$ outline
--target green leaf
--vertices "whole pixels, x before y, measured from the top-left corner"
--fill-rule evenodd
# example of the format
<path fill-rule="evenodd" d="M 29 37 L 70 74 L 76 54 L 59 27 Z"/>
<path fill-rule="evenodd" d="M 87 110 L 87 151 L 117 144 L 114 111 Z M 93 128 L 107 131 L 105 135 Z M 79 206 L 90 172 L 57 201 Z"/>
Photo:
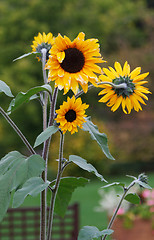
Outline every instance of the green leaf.
<path fill-rule="evenodd" d="M 10 193 L 12 185 L 11 184 L 10 171 L 8 171 L 7 174 L 0 176 L 0 222 L 1 222 L 6 213 L 10 203 L 10 198 L 11 194 Z"/>
<path fill-rule="evenodd" d="M 58 127 L 54 126 L 49 126 L 51 127 L 46 128 L 36 139 L 34 146 L 34 148 L 41 144 L 49 138 L 50 136 L 58 131 Z"/>
<path fill-rule="evenodd" d="M 110 154 L 108 146 L 107 137 L 104 133 L 100 133 L 96 125 L 93 124 L 90 117 L 88 117 L 87 116 L 86 121 L 83 125 L 83 128 L 81 128 L 85 131 L 88 131 L 91 135 L 92 139 L 96 140 L 99 145 L 106 156 L 108 158 L 112 160 L 115 160 L 111 154 Z"/>
<path fill-rule="evenodd" d="M 13 62 L 19 60 L 32 54 L 36 54 L 36 52 L 31 52 L 27 53 L 13 60 Z"/>
<path fill-rule="evenodd" d="M 89 180 L 85 178 L 79 177 L 80 178 L 72 177 L 65 177 L 61 179 L 57 194 L 56 198 L 55 207 L 55 211 L 59 216 L 64 217 L 66 211 L 68 207 L 69 203 L 71 199 L 72 194 L 77 187 L 83 187 L 87 184 Z M 53 181 L 52 186 L 54 183 Z"/>
<path fill-rule="evenodd" d="M 32 177 L 35 177 L 40 176 L 40 175 L 43 171 L 45 168 L 45 162 L 40 155 L 33 155 L 27 158 L 23 161 L 18 162 L 18 165 L 16 164 L 18 168 L 16 169 L 16 173 L 13 180 L 13 189 L 15 189 L 19 186 L 23 184 L 28 179 Z"/>
<path fill-rule="evenodd" d="M 2 220 L 9 206 L 10 200 L 10 194 L 13 190 L 18 188 L 24 184 L 28 179 L 32 177 L 36 177 L 40 176 L 40 175 L 45 168 L 45 162 L 41 157 L 40 155 L 32 155 L 28 158 L 16 151 L 12 151 L 14 152 L 11 152 L 1 159 L 0 164 L 0 221 Z"/>
<path fill-rule="evenodd" d="M 125 184 L 120 182 L 113 182 L 113 183 L 105 185 L 106 186 L 104 186 L 100 188 L 105 188 L 117 185 L 118 186 L 126 187 L 125 186 Z"/>
<path fill-rule="evenodd" d="M 45 84 L 45 85 L 32 88 L 25 93 L 22 92 L 18 93 L 18 94 L 11 102 L 9 106 L 8 111 L 9 114 L 13 111 L 15 110 L 24 103 L 28 102 L 32 96 L 39 93 L 39 92 L 46 91 L 50 93 L 52 93 L 52 89 L 50 85 L 49 84 Z"/>
<path fill-rule="evenodd" d="M 6 83 L 1 80 L 0 81 L 0 92 L 2 92 L 6 94 L 6 95 L 10 97 L 14 97 L 12 94 L 12 93 L 9 87 Z"/>
<path fill-rule="evenodd" d="M 45 168 L 45 162 L 40 155 L 32 155 L 29 157 L 28 158 L 16 151 L 13 151 L 8 154 L 3 158 L 1 159 L 0 164 L 0 174 L 4 174 L 3 175 L 7 174 L 8 169 L 10 172 L 11 170 L 11 175 L 10 175 L 12 186 L 12 190 L 17 188 L 21 185 L 28 179 L 35 176 L 39 176 Z"/>
<path fill-rule="evenodd" d="M 14 195 L 13 200 L 12 207 L 15 208 L 19 207 L 24 201 L 24 199 L 25 199 L 27 195 L 36 196 L 45 189 L 49 186 L 50 182 L 48 181 L 45 183 L 42 179 L 41 177 L 33 177 L 29 179 L 28 179 L 22 187 L 22 188 L 16 191 Z"/>
<path fill-rule="evenodd" d="M 97 177 L 101 179 L 101 181 L 106 181 L 101 174 L 98 173 L 94 166 L 89 163 L 86 163 L 88 162 L 84 159 L 78 156 L 74 155 L 70 155 L 69 157 L 69 161 L 73 162 L 74 163 L 80 167 L 81 168 L 89 172 L 90 172 L 94 173 Z"/>
<path fill-rule="evenodd" d="M 24 156 L 18 152 L 17 151 L 13 151 L 9 153 L 3 157 L 0 161 L 0 175 L 4 174 L 10 167 L 11 169 L 12 164 L 13 166 L 14 161 L 22 161 L 22 158 L 25 159 L 25 156 Z"/>
<path fill-rule="evenodd" d="M 103 230 L 104 231 L 99 231 L 97 227 L 93 226 L 84 226 L 80 231 L 78 236 L 78 240 L 91 240 L 95 238 L 99 238 L 104 235 L 109 235 L 113 233 L 113 230 L 109 229 Z"/>
<path fill-rule="evenodd" d="M 141 181 L 138 180 L 134 181 L 144 188 L 149 189 L 151 190 L 152 188 L 147 184 Z"/>
<path fill-rule="evenodd" d="M 140 199 L 138 195 L 134 193 L 130 193 L 125 196 L 125 200 L 126 200 L 131 203 L 134 204 L 139 204 L 140 203 Z"/>

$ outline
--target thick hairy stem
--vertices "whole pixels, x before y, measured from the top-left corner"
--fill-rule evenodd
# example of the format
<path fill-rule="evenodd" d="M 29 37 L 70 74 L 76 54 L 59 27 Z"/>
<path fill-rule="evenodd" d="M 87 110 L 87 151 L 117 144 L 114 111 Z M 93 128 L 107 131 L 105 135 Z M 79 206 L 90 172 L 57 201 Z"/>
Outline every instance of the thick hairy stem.
<path fill-rule="evenodd" d="M 52 192 L 51 203 L 50 202 L 49 216 L 48 225 L 47 240 L 51 240 L 51 236 L 53 223 L 53 219 L 54 211 L 55 201 L 59 185 L 61 177 L 63 171 L 62 167 L 63 153 L 64 137 L 63 133 L 61 132 L 60 131 L 61 135 L 60 142 L 59 153 L 59 157 L 58 170 L 55 186 Z"/>
<path fill-rule="evenodd" d="M 53 125 L 54 117 L 55 113 L 55 109 L 56 105 L 58 92 L 58 88 L 55 88 L 54 90 L 51 104 L 50 115 L 48 126 L 48 127 Z M 48 159 L 49 148 L 50 142 L 50 138 L 46 140 L 44 146 L 43 152 L 42 155 L 44 159 Z"/>
<path fill-rule="evenodd" d="M 42 68 L 44 83 L 47 84 L 48 82 L 48 81 L 45 68 L 46 60 L 47 49 L 45 48 L 44 47 L 41 51 L 42 55 Z"/>
<path fill-rule="evenodd" d="M 3 108 L 0 107 L 0 112 L 7 121 L 15 131 L 21 139 L 31 154 L 36 154 L 36 153 L 35 151 L 26 138 L 20 130 L 8 115 L 3 109 Z"/>
<path fill-rule="evenodd" d="M 120 208 L 123 201 L 126 195 L 126 194 L 129 190 L 129 189 L 135 185 L 135 181 L 134 181 L 126 188 L 124 188 L 124 192 L 116 209 L 108 225 L 107 229 L 110 229 L 117 215 L 117 213 L 119 209 Z M 108 235 L 104 235 L 104 237 L 101 237 L 101 240 L 105 240 Z"/>
<path fill-rule="evenodd" d="M 46 228 L 47 222 L 46 224 L 47 214 L 47 191 L 46 189 L 41 192 L 41 198 L 40 215 L 40 240 L 46 240 Z M 43 104 L 43 129 L 44 131 L 47 127 L 47 109 L 48 97 L 48 93 L 46 92 L 44 93 Z M 42 50 L 42 68 L 44 83 L 47 84 L 47 79 L 45 67 L 46 59 L 46 53 L 47 51 L 44 47 Z M 45 171 L 42 172 L 42 178 L 44 181 L 45 183 L 47 180 L 47 159 L 43 156 L 44 154 L 42 153 L 42 156 L 45 161 Z M 45 142 L 44 144 L 44 146 L 43 151 L 45 147 Z"/>
<path fill-rule="evenodd" d="M 99 85 L 108 84 L 112 86 L 112 87 L 116 89 L 122 88 L 126 89 L 124 88 L 128 88 L 127 87 L 126 83 L 118 84 L 120 85 L 115 85 L 114 83 L 110 82 L 101 82 L 96 84 L 99 86 Z M 77 98 L 84 93 L 86 93 L 82 90 L 78 92 L 75 96 Z M 95 86 L 91 84 L 91 85 L 88 86 L 88 90 L 89 90 L 95 87 Z"/>

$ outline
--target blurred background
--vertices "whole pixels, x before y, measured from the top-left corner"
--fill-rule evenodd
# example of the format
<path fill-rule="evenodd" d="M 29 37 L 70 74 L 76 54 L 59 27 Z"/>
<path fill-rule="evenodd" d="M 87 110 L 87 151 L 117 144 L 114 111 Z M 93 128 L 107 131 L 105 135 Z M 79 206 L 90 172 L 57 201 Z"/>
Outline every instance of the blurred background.
<path fill-rule="evenodd" d="M 24 0 L 20 1 L 12 0 L 0 0 L 0 79 L 6 82 L 11 88 L 15 97 L 20 90 L 24 92 L 32 87 L 43 84 L 42 76 L 41 65 L 33 55 L 25 58 L 19 61 L 13 62 L 14 59 L 26 53 L 31 51 L 31 46 L 34 36 L 37 36 L 38 32 L 52 32 L 55 37 L 59 33 L 67 35 L 72 40 L 82 31 L 86 34 L 86 38 L 98 38 L 102 55 L 107 62 L 102 65 L 102 67 L 113 66 L 114 62 L 118 61 L 123 65 L 126 60 L 129 62 L 132 71 L 136 66 L 142 66 L 142 73 L 150 71 L 148 87 L 152 93 L 154 89 L 153 81 L 154 77 L 154 4 L 153 0 L 66 0 L 50 1 L 52 0 Z M 154 170 L 154 95 L 149 95 L 149 99 L 147 106 L 143 106 L 143 111 L 138 113 L 134 111 L 129 115 L 125 115 L 120 109 L 114 113 L 104 103 L 98 103 L 99 98 L 97 94 L 99 90 L 97 89 L 83 96 L 83 101 L 90 105 L 87 115 L 92 115 L 92 121 L 98 125 L 100 131 L 106 133 L 108 137 L 108 142 L 110 151 L 117 161 L 108 160 L 102 153 L 96 143 L 92 141 L 88 133 L 80 131 L 72 136 L 66 133 L 65 150 L 65 156 L 66 158 L 71 154 L 79 155 L 86 159 L 96 167 L 102 175 L 131 174 L 144 171 L 146 172 Z M 11 117 L 33 145 L 37 136 L 42 130 L 42 110 L 38 101 L 32 101 L 12 113 Z M 9 151 L 18 150 L 25 153 L 24 144 L 0 115 L 0 157 L 2 157 Z M 58 158 L 58 152 L 56 146 L 59 142 L 59 135 L 55 135 L 51 146 L 52 150 L 49 163 L 52 175 L 54 175 L 54 170 L 57 166 L 56 158 Z M 7 110 L 10 100 L 1 93 L 0 102 L 2 107 Z M 65 174 L 80 176 L 81 172 L 77 167 L 68 168 Z M 67 97 L 60 94 L 58 105 Z"/>

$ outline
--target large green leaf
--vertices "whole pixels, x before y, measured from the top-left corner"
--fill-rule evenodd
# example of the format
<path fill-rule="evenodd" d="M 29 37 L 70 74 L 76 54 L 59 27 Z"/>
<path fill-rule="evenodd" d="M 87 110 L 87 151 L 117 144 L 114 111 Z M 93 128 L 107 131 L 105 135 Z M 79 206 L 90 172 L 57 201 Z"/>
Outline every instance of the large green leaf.
<path fill-rule="evenodd" d="M 0 176 L 0 222 L 1 222 L 6 213 L 10 203 L 10 197 L 11 193 L 10 195 L 12 184 L 11 171 L 8 171 L 7 174 Z"/>
<path fill-rule="evenodd" d="M 8 111 L 9 114 L 13 111 L 15 110 L 24 103 L 28 102 L 32 96 L 35 96 L 33 95 L 40 93 L 38 92 L 46 91 L 50 93 L 52 93 L 52 89 L 50 85 L 49 84 L 45 84 L 45 85 L 32 88 L 25 93 L 22 92 L 18 93 L 18 94 L 11 102 L 9 106 Z"/>
<path fill-rule="evenodd" d="M 48 187 L 50 183 L 49 181 L 45 182 L 43 181 L 41 177 L 33 177 L 29 179 L 28 179 L 22 187 L 22 188 L 16 191 L 14 195 L 13 200 L 12 207 L 16 208 L 20 206 L 24 201 L 24 199 L 25 199 L 27 195 L 36 196 L 42 191 Z"/>
<path fill-rule="evenodd" d="M 16 164 L 16 165 L 18 168 L 16 169 L 16 173 L 13 180 L 13 188 L 15 189 L 19 186 L 23 184 L 28 179 L 32 177 L 39 176 L 45 168 L 45 162 L 40 155 L 33 155 L 25 159 L 21 163 L 21 161 Z"/>
<path fill-rule="evenodd" d="M 0 174 L 6 174 L 8 170 L 11 170 L 12 172 L 12 177 L 11 175 L 12 181 L 12 189 L 16 189 L 17 187 L 21 185 L 28 179 L 35 176 L 39 176 L 45 168 L 45 162 L 40 155 L 32 155 L 29 157 L 28 158 L 16 151 L 13 151 L 8 154 L 3 158 L 1 159 L 0 164 Z"/>
<path fill-rule="evenodd" d="M 12 167 L 12 166 L 15 162 L 16 161 L 22 161 L 22 159 L 25 159 L 25 156 L 24 156 L 18 152 L 17 151 L 13 151 L 9 153 L 3 157 L 0 161 L 0 175 L 4 174 L 8 169 Z"/>
<path fill-rule="evenodd" d="M 50 136 L 58 131 L 58 127 L 54 126 L 49 126 L 51 127 L 46 128 L 36 139 L 34 146 L 35 147 L 39 146 L 41 144 L 49 138 Z"/>
<path fill-rule="evenodd" d="M 93 226 L 84 226 L 80 231 L 78 236 L 78 240 L 91 240 L 95 238 L 100 239 L 101 236 L 105 235 L 109 235 L 113 233 L 113 230 L 109 229 L 103 230 L 104 231 L 99 231 L 99 229 L 97 227 Z"/>
<path fill-rule="evenodd" d="M 89 172 L 90 172 L 94 173 L 97 177 L 101 179 L 101 181 L 106 181 L 101 174 L 100 175 L 92 164 L 88 163 L 87 162 L 86 160 L 78 156 L 74 155 L 70 155 L 69 157 L 69 161 L 73 162 L 74 163 L 80 167 L 81 168 Z"/>
<path fill-rule="evenodd" d="M 125 196 L 125 200 L 126 200 L 131 203 L 134 204 L 139 204 L 140 203 L 140 199 L 138 195 L 134 193 L 130 193 Z"/>
<path fill-rule="evenodd" d="M 41 157 L 40 155 L 31 155 L 30 157 L 26 157 L 16 151 L 13 151 L 8 154 L 3 158 L 1 159 L 0 164 L 0 219 L 1 221 L 4 216 L 5 212 L 6 212 L 9 205 L 10 199 L 10 192 L 17 189 L 23 185 L 28 179 L 32 177 L 36 177 L 40 176 L 40 175 L 45 168 L 45 162 Z"/>
<path fill-rule="evenodd" d="M 9 87 L 6 83 L 1 80 L 0 81 L 0 92 L 2 92 L 6 94 L 7 96 L 12 97 L 13 97 L 12 93 Z"/>
<path fill-rule="evenodd" d="M 88 131 L 90 134 L 92 138 L 92 139 L 96 140 L 99 145 L 106 156 L 108 158 L 112 160 L 114 160 L 113 156 L 110 154 L 108 146 L 107 137 L 104 133 L 100 133 L 96 125 L 93 124 L 90 117 L 88 117 L 87 116 L 86 121 L 83 125 L 83 128 L 81 128 L 85 131 Z"/>
<path fill-rule="evenodd" d="M 56 198 L 55 207 L 55 211 L 59 216 L 64 217 L 66 211 L 68 207 L 69 203 L 71 199 L 72 194 L 77 187 L 83 187 L 87 184 L 89 180 L 85 178 L 79 177 L 80 178 L 72 177 L 65 177 L 61 179 L 57 194 Z"/>

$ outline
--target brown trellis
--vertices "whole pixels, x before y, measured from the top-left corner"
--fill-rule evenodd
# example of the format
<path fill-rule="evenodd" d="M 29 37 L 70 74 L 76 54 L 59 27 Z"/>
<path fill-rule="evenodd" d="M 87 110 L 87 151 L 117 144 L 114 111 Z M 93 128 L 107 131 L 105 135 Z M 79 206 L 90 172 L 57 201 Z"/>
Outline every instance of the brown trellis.
<path fill-rule="evenodd" d="M 30 208 L 25 207 L 27 208 L 9 209 L 4 219 L 0 225 L 0 240 L 39 240 L 40 217 L 40 208 L 38 207 L 28 207 Z M 77 240 L 79 226 L 78 205 L 79 204 L 75 204 L 71 206 L 69 206 L 69 207 L 66 214 L 64 218 L 61 218 L 55 215 L 54 220 L 52 237 L 51 240 Z"/>

